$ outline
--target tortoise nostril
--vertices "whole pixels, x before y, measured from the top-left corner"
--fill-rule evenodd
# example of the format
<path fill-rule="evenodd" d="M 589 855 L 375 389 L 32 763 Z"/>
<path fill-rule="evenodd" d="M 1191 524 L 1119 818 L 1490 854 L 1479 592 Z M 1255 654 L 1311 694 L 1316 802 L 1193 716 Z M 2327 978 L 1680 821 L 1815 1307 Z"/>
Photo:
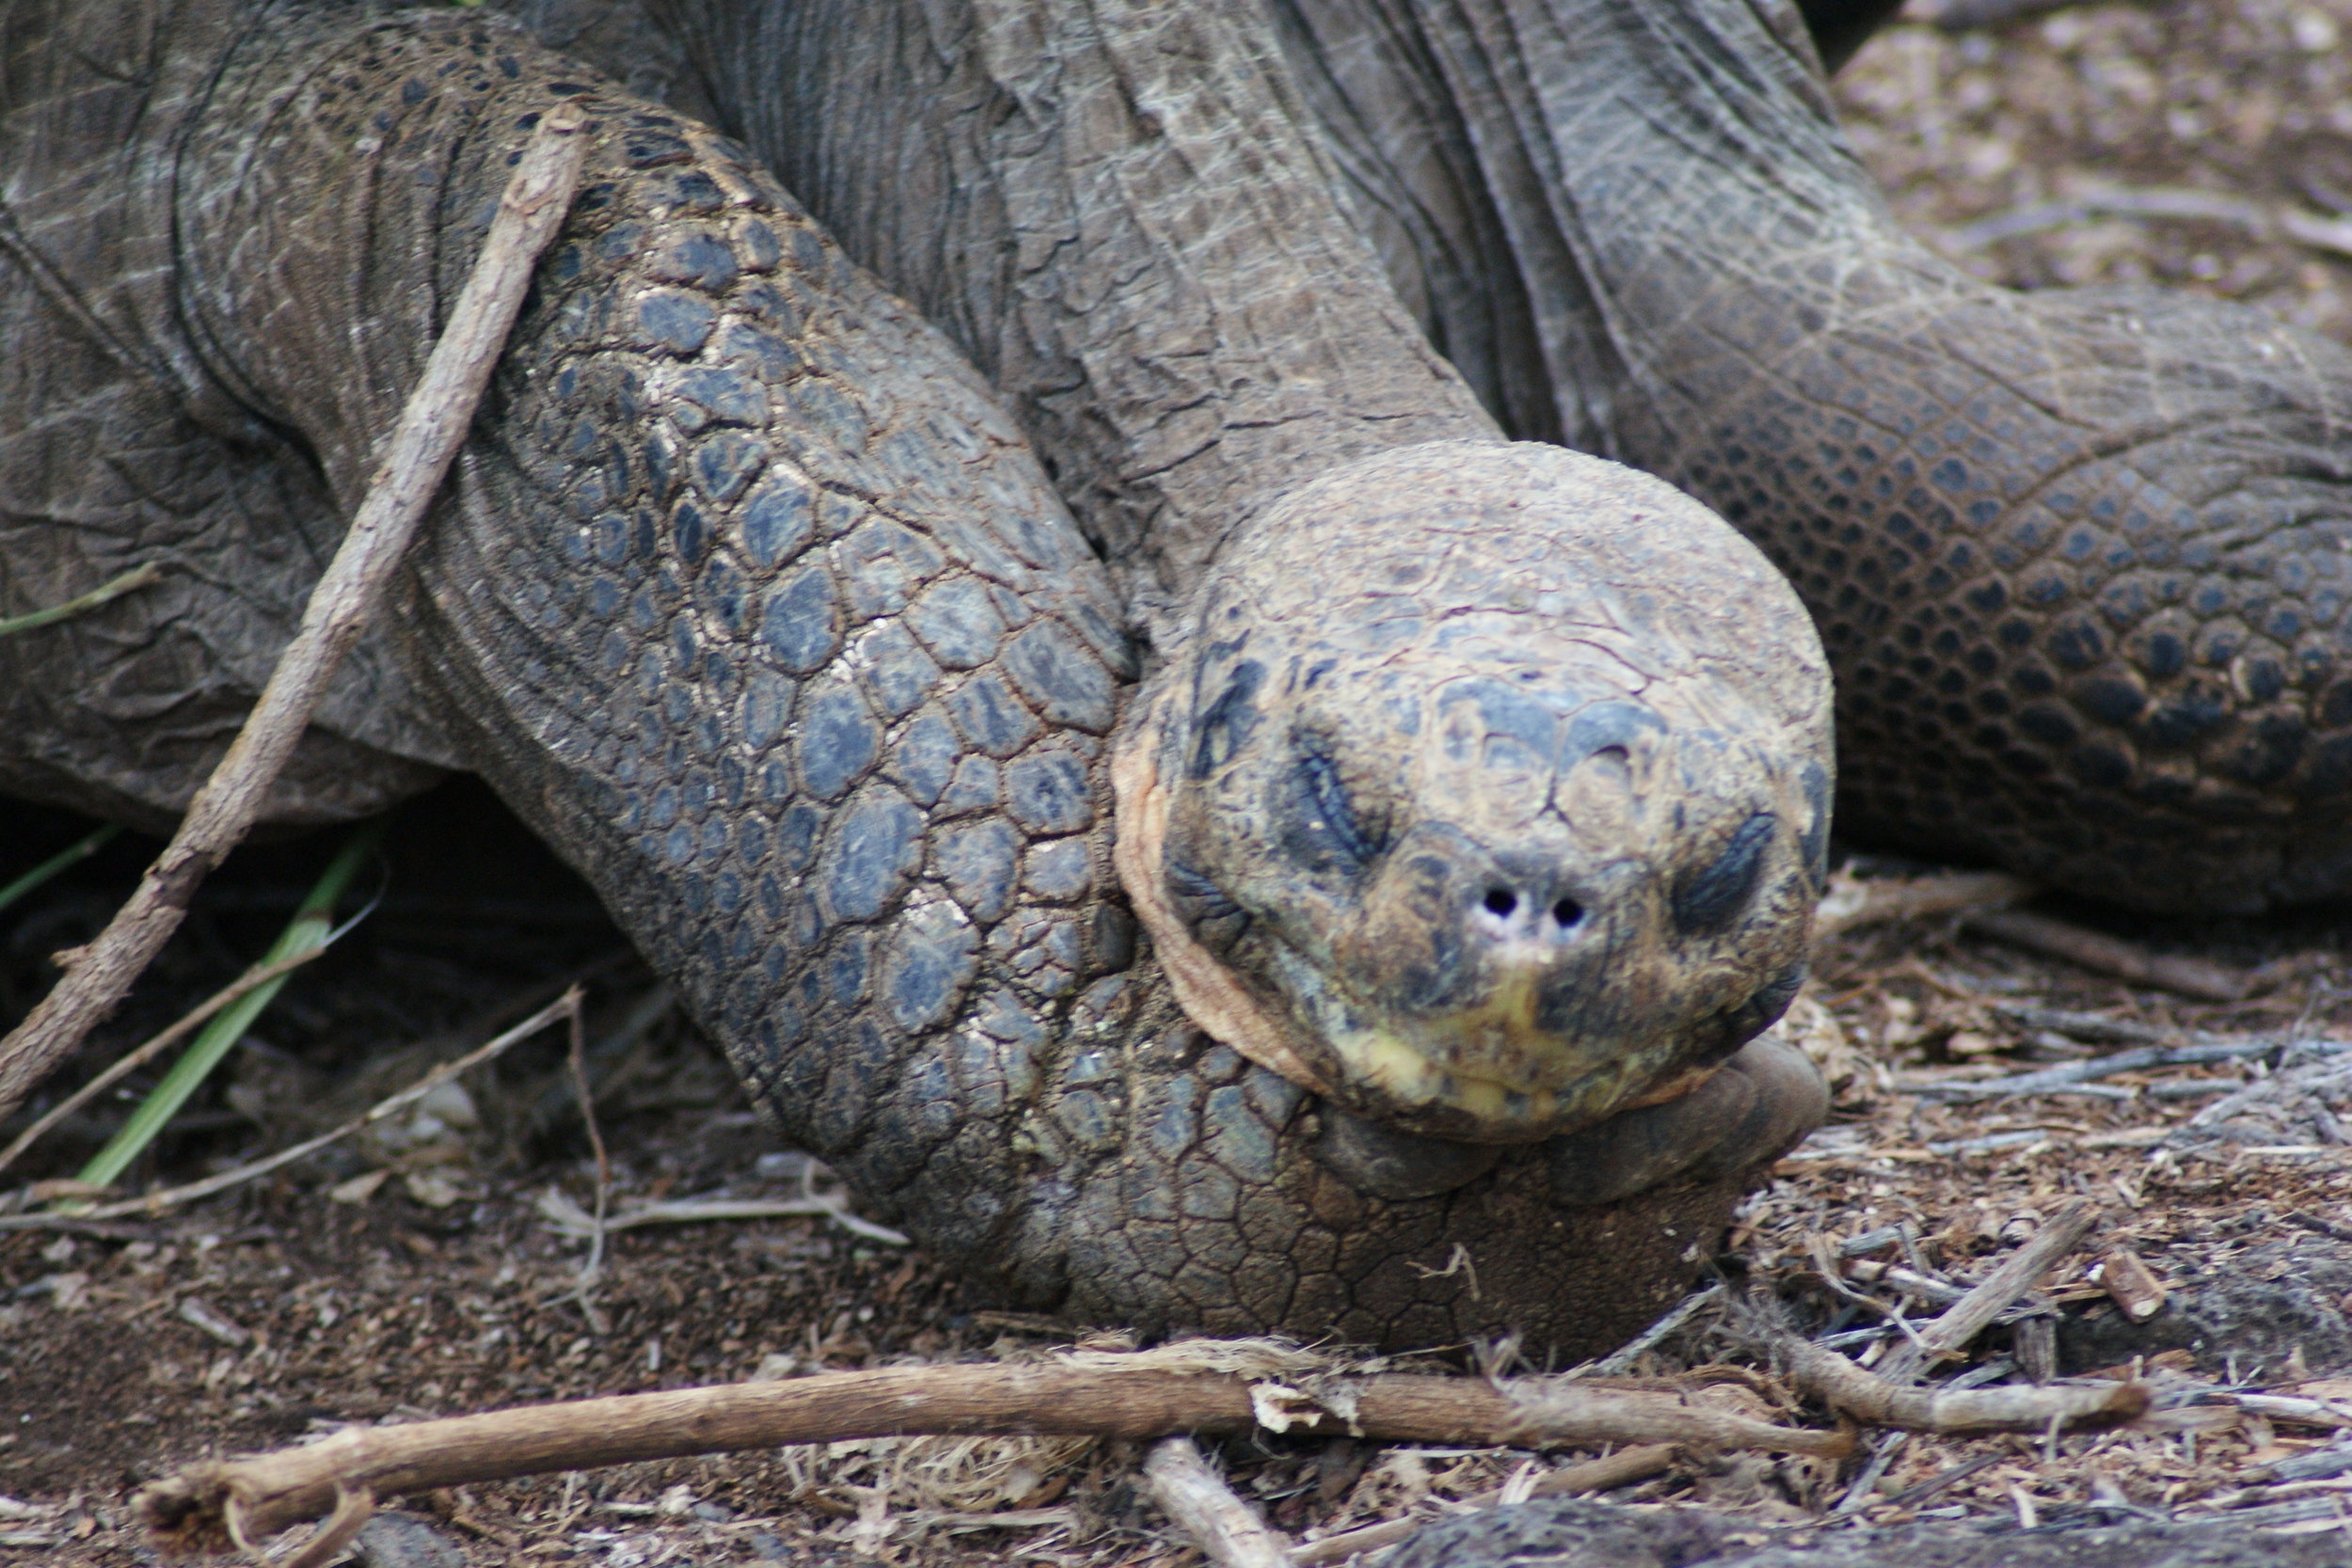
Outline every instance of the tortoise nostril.
<path fill-rule="evenodd" d="M 1583 908 L 1573 899 L 1562 898 L 1553 905 L 1551 912 L 1555 923 L 1564 929 L 1577 924 L 1583 917 Z"/>
<path fill-rule="evenodd" d="M 1498 917 L 1508 918 L 1518 907 L 1518 897 L 1510 889 L 1500 887 L 1489 888 L 1485 895 L 1483 905 L 1486 910 Z"/>

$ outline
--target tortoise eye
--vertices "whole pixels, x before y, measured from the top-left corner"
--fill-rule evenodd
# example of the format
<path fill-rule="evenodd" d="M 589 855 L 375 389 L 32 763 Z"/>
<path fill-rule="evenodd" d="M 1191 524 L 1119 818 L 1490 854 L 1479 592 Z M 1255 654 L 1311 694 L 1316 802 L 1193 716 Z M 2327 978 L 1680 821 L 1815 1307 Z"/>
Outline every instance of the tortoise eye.
<path fill-rule="evenodd" d="M 1677 887 L 1672 896 L 1672 912 L 1678 928 L 1691 935 L 1709 934 L 1725 927 L 1754 891 L 1762 870 L 1764 856 L 1778 822 L 1774 813 L 1761 812 L 1749 816 L 1712 862 Z"/>
<path fill-rule="evenodd" d="M 1322 750 L 1311 746 L 1300 749 L 1293 770 L 1299 795 L 1298 808 L 1304 819 L 1296 824 L 1297 849 L 1304 851 L 1300 858 L 1318 859 L 1335 854 L 1359 866 L 1374 859 L 1384 847 L 1358 814 L 1334 762 Z"/>

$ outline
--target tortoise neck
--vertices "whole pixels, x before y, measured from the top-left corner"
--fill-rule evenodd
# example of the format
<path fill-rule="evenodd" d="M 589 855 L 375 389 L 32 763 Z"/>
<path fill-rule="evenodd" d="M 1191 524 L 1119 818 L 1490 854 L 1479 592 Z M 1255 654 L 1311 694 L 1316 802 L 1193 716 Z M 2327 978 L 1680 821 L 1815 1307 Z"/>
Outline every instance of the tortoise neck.
<path fill-rule="evenodd" d="M 662 7 L 732 122 L 850 251 L 958 341 L 1008 398 L 1098 549 L 1143 585 L 1181 594 L 1233 533 L 1279 495 L 1347 461 L 1395 446 L 1497 434 L 1473 394 L 1416 327 L 1332 193 L 1333 173 L 1265 21 L 1247 5 L 961 4 L 762 8 L 730 0 L 668 0 Z"/>
<path fill-rule="evenodd" d="M 1622 437 L 1629 400 L 1675 404 L 1675 362 L 1690 341 L 1761 325 L 1785 336 L 1801 307 L 1882 267 L 1933 274 L 1939 267 L 1900 237 L 1841 135 L 1799 12 L 1763 0 L 1274 0 L 1280 33 L 1301 85 L 1355 191 L 1354 216 L 1377 245 L 1394 285 L 1513 434 L 1640 461 Z"/>

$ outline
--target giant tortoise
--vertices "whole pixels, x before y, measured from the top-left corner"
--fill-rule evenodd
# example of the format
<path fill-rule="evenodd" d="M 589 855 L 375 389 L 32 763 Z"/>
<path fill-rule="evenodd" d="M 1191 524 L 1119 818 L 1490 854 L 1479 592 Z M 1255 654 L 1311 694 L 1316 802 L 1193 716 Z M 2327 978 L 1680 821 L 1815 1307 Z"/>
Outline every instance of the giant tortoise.
<path fill-rule="evenodd" d="M 1514 1330 L 1535 1354 L 1583 1354 L 1630 1333 L 1694 1273 L 1753 1174 L 1823 1114 L 1819 1079 L 1765 1030 L 1798 987 L 1835 793 L 1846 829 L 2147 908 L 2254 909 L 2352 884 L 2352 666 L 2339 493 L 2352 360 L 2253 313 L 2147 292 L 2010 295 L 1963 277 L 1899 234 L 1836 133 L 1805 16 L 1773 0 L 975 0 L 787 6 L 660 0 L 569 27 L 605 74 L 484 11 L 274 0 L 12 0 L 0 58 L 0 614 L 58 601 L 151 559 L 158 585 L 0 647 L 0 790 L 154 826 L 182 807 L 260 688 L 469 267 L 516 149 L 555 104 L 591 118 L 589 173 L 394 598 L 342 673 L 273 800 L 280 824 L 345 819 L 471 768 L 585 875 L 788 1137 L 1001 1301 L 1149 1329 L 1285 1330 L 1405 1346 Z M 666 60 L 668 90 L 728 134 L 625 86 Z M 1869 18 L 1830 2 L 1811 19 L 1841 49 Z"/>

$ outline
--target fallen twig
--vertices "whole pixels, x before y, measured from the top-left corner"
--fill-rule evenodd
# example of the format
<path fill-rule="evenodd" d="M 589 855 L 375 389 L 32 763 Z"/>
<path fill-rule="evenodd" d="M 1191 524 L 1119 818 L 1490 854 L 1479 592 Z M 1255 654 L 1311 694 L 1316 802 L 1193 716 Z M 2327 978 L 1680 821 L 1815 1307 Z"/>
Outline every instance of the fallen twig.
<path fill-rule="evenodd" d="M 161 564 L 151 561 L 117 577 L 96 588 L 59 604 L 9 618 L 0 618 L 0 637 L 31 630 L 76 616 L 154 582 L 161 575 Z"/>
<path fill-rule="evenodd" d="M 1947 34 L 1994 27 L 2075 7 L 2086 0 L 1929 0 L 1923 5 L 1915 2 L 1902 8 L 1902 21 L 1925 24 Z"/>
<path fill-rule="evenodd" d="M 1142 1469 L 1153 1499 L 1193 1540 L 1209 1560 L 1225 1568 L 1283 1568 L 1289 1560 L 1289 1544 L 1234 1493 L 1207 1463 L 1195 1441 L 1186 1435 L 1161 1438 L 1149 1451 Z"/>
<path fill-rule="evenodd" d="M 2126 1247 L 2115 1246 L 2106 1251 L 2100 1259 L 2100 1282 L 2127 1320 L 2135 1323 L 2145 1323 L 2162 1309 L 2168 1298 L 2167 1288 L 2137 1255 Z"/>
<path fill-rule="evenodd" d="M 120 910 L 23 1023 L 0 1043 L 0 1117 L 7 1117 L 119 1002 L 182 921 L 199 883 L 250 829 L 342 655 L 358 640 L 462 441 L 543 251 L 567 212 L 587 143 L 582 117 L 560 108 L 544 117 L 506 188 L 482 252 L 390 438 L 386 458 L 306 607 L 300 629 L 281 656 L 245 725 L 195 799 L 170 843 Z"/>
<path fill-rule="evenodd" d="M 574 1090 L 594 1155 L 596 1173 L 595 1209 L 590 1216 L 589 1251 L 581 1265 L 574 1293 L 585 1314 L 600 1335 L 606 1331 L 602 1315 L 590 1295 L 601 1273 L 607 1232 L 607 1214 L 610 1201 L 611 1175 L 608 1154 L 597 1119 L 585 1060 L 585 1033 L 582 1010 L 575 1006 L 570 1015 L 567 1035 L 567 1064 Z"/>
<path fill-rule="evenodd" d="M 1841 872 L 1833 877 L 1830 889 L 1817 908 L 1813 928 L 1817 939 L 1872 924 L 2004 907 L 2036 895 L 2035 885 L 2005 873 L 1946 873 L 1917 878 L 1861 879 Z"/>
<path fill-rule="evenodd" d="M 1871 1260 L 1855 1262 L 1851 1277 L 1866 1283 L 1883 1283 L 1926 1301 L 1947 1307 L 1964 1299 L 1967 1293 L 1963 1288 L 1899 1264 Z"/>
<path fill-rule="evenodd" d="M 1899 1430 L 1883 1433 L 1873 1446 L 1869 1457 L 1842 1496 L 1830 1511 L 1833 1517 L 1848 1515 L 1859 1511 L 1872 1498 L 1880 1481 L 1909 1439 L 1909 1432 Z"/>
<path fill-rule="evenodd" d="M 2348 1227 L 2302 1211 L 2293 1211 L 2284 1216 L 2288 1221 L 2342 1242 L 2352 1243 L 2352 1227 Z"/>
<path fill-rule="evenodd" d="M 1998 214 L 1943 231 L 1944 244 L 1956 250 L 1974 250 L 2036 232 L 2107 217 L 2154 218 L 2217 223 L 2235 227 L 2260 239 L 2282 238 L 2314 248 L 2352 256 L 2352 223 L 2284 205 L 2275 206 L 2194 187 L 2120 187 L 2089 191 L 2072 198 L 2042 202 Z"/>
<path fill-rule="evenodd" d="M 2005 1078 L 1904 1086 L 1902 1092 L 1931 1099 L 1964 1101 L 2018 1096 L 2068 1089 L 2118 1074 L 2175 1067 L 2204 1065 L 2265 1055 L 2281 1050 L 2281 1041 L 2251 1037 L 2225 1042 L 2150 1047 L 2053 1067 Z"/>
<path fill-rule="evenodd" d="M 1879 1375 L 1884 1381 L 1898 1385 L 1911 1381 L 1935 1362 L 1963 1349 L 2019 1297 L 2033 1288 L 2046 1272 L 2079 1244 L 2094 1222 L 2089 1203 L 2077 1200 L 2059 1212 L 1959 1301 L 1935 1319 L 1921 1326 L 1912 1340 L 1889 1355 Z"/>
<path fill-rule="evenodd" d="M 1997 1450 L 1982 1454 L 1949 1467 L 1883 1500 L 1885 1506 L 1896 1509 L 1914 1508 L 1961 1481 L 2006 1460 L 2010 1455 Z"/>
<path fill-rule="evenodd" d="M 2332 1429 L 2352 1428 L 2352 1403 L 2292 1396 L 2246 1392 L 2229 1395 L 2229 1401 L 2235 1408 L 2275 1422 Z"/>
<path fill-rule="evenodd" d="M 853 1233 L 890 1245 L 910 1245 L 907 1235 L 861 1217 L 849 1210 L 846 1197 L 831 1193 L 782 1199 L 687 1199 L 656 1203 L 607 1216 L 601 1224 L 605 1233 L 648 1226 L 734 1221 L 784 1217 L 821 1216 L 836 1222 Z M 559 1233 L 580 1240 L 595 1235 L 596 1217 L 558 1190 L 550 1190 L 539 1198 L 537 1208 Z"/>
<path fill-rule="evenodd" d="M 1839 1456 L 1851 1448 L 1851 1433 L 1788 1427 L 1682 1402 L 1674 1394 L 1606 1390 L 1558 1379 L 1490 1380 L 1396 1373 L 1303 1379 L 1317 1358 L 1246 1341 L 1193 1341 L 1131 1354 L 1069 1354 L 1041 1364 L 931 1366 L 822 1374 L 799 1379 L 665 1391 L 524 1407 L 401 1426 L 351 1428 L 312 1445 L 234 1462 L 198 1464 L 141 1493 L 139 1513 L 161 1543 L 174 1549 L 206 1549 L 241 1533 L 247 1541 L 328 1512 L 341 1492 L 384 1497 L 525 1475 L 731 1449 L 895 1435 L 1078 1435 L 1134 1439 L 1249 1431 L 1263 1422 L 1373 1439 L 1544 1448 L 1630 1442 Z M 1305 1388 L 1268 1379 L 1302 1378 Z"/>
<path fill-rule="evenodd" d="M 2045 915 L 2012 910 L 1984 910 L 1963 915 L 1962 925 L 1969 930 L 2135 984 L 2215 1002 L 2238 1002 L 2246 996 L 2248 978 L 2201 958 L 2153 954 L 2138 944 Z"/>
<path fill-rule="evenodd" d="M 52 1128 L 244 996 L 322 956 L 340 930 L 326 943 L 273 962 L 257 964 L 156 1036 L 124 1055 L 38 1119 L 0 1153 L 0 1171 L 7 1168 Z"/>
<path fill-rule="evenodd" d="M 72 1221 L 97 1221 L 155 1212 L 224 1191 L 292 1163 L 414 1104 L 441 1085 L 491 1059 L 556 1019 L 576 1013 L 580 1004 L 580 990 L 576 986 L 555 1002 L 469 1054 L 444 1065 L 335 1129 L 266 1157 L 193 1182 L 77 1212 L 71 1215 L 44 1213 L 0 1215 L 0 1230 L 54 1228 Z"/>
<path fill-rule="evenodd" d="M 2177 1045 L 2185 1042 L 2194 1044 L 2238 1043 L 2244 1037 L 2216 1035 L 2143 1022 L 2105 1013 L 2056 1008 L 2038 1003 L 1989 996 L 1981 998 L 1982 1005 L 2027 1028 L 2047 1031 L 2085 1042 Z"/>
<path fill-rule="evenodd" d="M 1944 1434 L 2010 1431 L 2042 1431 L 2051 1426 L 2105 1426 L 2136 1418 L 2147 1411 L 2153 1395 L 2148 1384 L 2133 1382 L 2078 1386 L 2058 1385 L 1955 1390 L 1912 1387 L 1879 1376 L 1840 1354 L 1792 1337 L 1780 1343 L 1791 1382 L 1833 1408 L 1867 1424 Z"/>
<path fill-rule="evenodd" d="M 1619 1376 L 1630 1371 L 1642 1354 L 1651 1350 L 1688 1323 L 1696 1314 L 1720 1300 L 1724 1289 L 1720 1282 L 1690 1295 L 1660 1317 L 1650 1326 L 1623 1346 L 1584 1370 L 1587 1376 Z"/>

